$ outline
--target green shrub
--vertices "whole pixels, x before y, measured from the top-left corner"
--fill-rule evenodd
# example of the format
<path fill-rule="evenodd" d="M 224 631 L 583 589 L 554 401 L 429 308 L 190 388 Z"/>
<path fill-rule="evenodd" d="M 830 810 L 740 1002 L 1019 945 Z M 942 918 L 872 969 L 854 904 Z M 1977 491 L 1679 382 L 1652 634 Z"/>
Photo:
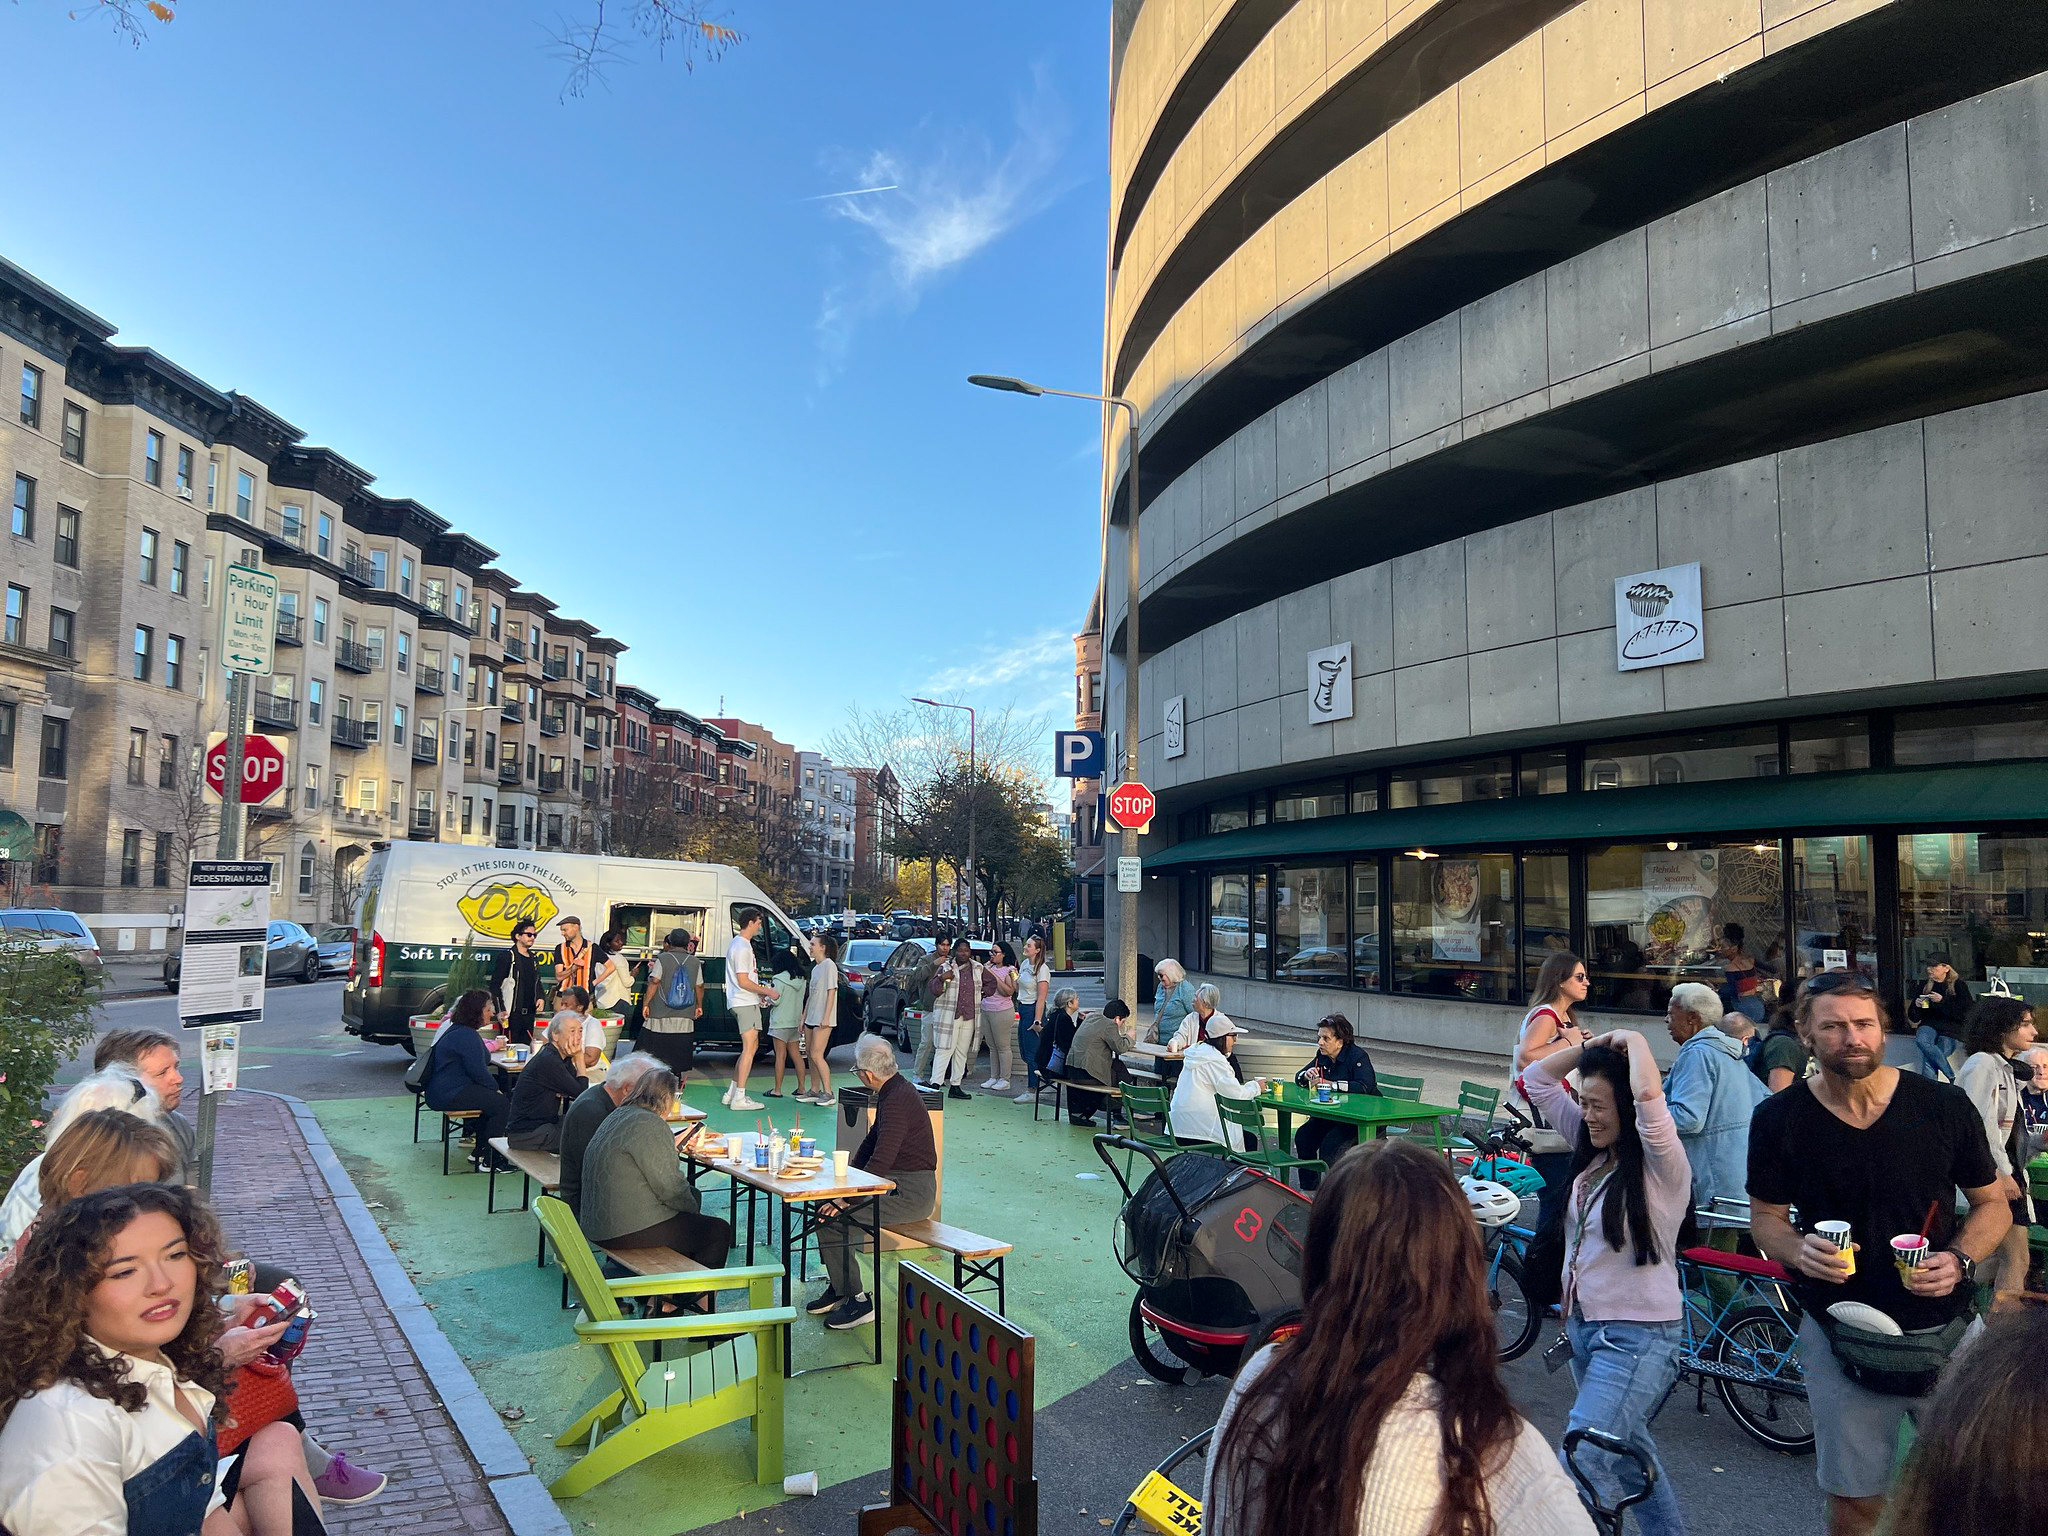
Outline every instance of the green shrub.
<path fill-rule="evenodd" d="M 452 1008 L 454 1002 L 467 991 L 488 987 L 490 974 L 490 962 L 488 954 L 475 949 L 471 940 L 466 935 L 457 958 L 451 963 L 443 995 L 447 1007 Z"/>
<path fill-rule="evenodd" d="M 0 938 L 0 1185 L 11 1182 L 21 1167 L 42 1151 L 46 1094 L 60 1067 L 92 1038 L 99 987 L 67 953 L 42 951 L 34 942 Z"/>

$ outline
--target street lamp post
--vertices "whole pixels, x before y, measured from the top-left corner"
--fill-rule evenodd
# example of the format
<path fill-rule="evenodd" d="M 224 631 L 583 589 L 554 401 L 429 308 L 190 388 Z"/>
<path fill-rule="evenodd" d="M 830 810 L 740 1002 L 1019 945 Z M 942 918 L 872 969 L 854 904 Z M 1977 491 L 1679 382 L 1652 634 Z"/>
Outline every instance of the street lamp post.
<path fill-rule="evenodd" d="M 975 882 L 976 856 L 976 815 L 978 799 L 978 777 L 976 767 L 976 710 L 971 706 L 943 702 L 926 698 L 913 698 L 912 702 L 930 707 L 963 711 L 968 714 L 970 729 L 969 754 L 967 880 L 967 928 L 971 934 L 974 930 L 974 910 L 977 903 L 977 892 Z"/>
<path fill-rule="evenodd" d="M 1036 397 L 1045 395 L 1085 400 L 1123 409 L 1128 414 L 1129 434 L 1124 720 L 1123 731 L 1124 762 L 1109 765 L 1123 783 L 1135 778 L 1140 730 L 1139 668 L 1140 651 L 1139 632 L 1140 571 L 1139 558 L 1139 473 L 1140 415 L 1135 403 L 1126 397 L 1045 388 L 1014 377 L 970 374 L 968 382 L 979 387 Z M 1138 996 L 1138 894 L 1119 894 L 1118 995 L 1134 1007 Z M 1105 498 L 1102 521 L 1104 631 L 1106 635 L 1110 571 L 1109 504 Z M 1119 854 L 1135 858 L 1138 854 L 1138 833 L 1123 827 L 1119 842 Z"/>

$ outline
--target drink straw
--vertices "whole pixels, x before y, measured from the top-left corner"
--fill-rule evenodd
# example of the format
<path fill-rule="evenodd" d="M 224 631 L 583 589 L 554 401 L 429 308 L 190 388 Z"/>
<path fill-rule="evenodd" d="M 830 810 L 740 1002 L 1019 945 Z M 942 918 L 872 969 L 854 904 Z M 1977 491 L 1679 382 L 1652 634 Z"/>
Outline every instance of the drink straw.
<path fill-rule="evenodd" d="M 1919 1236 L 1924 1245 L 1927 1238 L 1937 1211 L 1939 1202 L 1938 1198 L 1930 1202 Z"/>

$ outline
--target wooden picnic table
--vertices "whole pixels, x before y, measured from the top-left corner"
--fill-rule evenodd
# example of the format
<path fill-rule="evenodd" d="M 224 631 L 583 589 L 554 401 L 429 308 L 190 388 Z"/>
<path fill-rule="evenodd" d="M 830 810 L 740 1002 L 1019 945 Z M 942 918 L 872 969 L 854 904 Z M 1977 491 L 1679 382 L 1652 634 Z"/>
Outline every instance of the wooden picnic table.
<path fill-rule="evenodd" d="M 1292 1120 L 1297 1115 L 1351 1124 L 1363 1132 L 1403 1126 L 1427 1126 L 1441 1149 L 1441 1121 L 1458 1115 L 1458 1109 L 1372 1095 L 1336 1092 L 1331 1103 L 1319 1103 L 1313 1090 L 1292 1082 L 1270 1084 L 1257 1102 L 1278 1112 L 1282 1145 L 1292 1147 Z"/>
<path fill-rule="evenodd" d="M 873 1240 L 876 1263 L 880 1263 L 882 1228 L 880 1206 L 882 1197 L 897 1187 L 892 1180 L 851 1167 L 843 1178 L 836 1173 L 831 1150 L 820 1145 L 821 1167 L 813 1174 L 793 1176 L 775 1174 L 752 1165 L 754 1133 L 727 1133 L 725 1155 L 713 1157 L 685 1149 L 681 1154 L 687 1163 L 732 1180 L 735 1217 L 740 1186 L 748 1190 L 747 1265 L 755 1263 L 756 1198 L 763 1193 L 781 1204 L 782 1302 L 791 1306 L 795 1260 L 828 1218 L 819 1208 L 828 1201 L 844 1207 L 857 1223 L 864 1217 Z M 784 1373 L 787 1378 L 857 1365 L 882 1363 L 881 1291 L 876 1288 L 871 1358 L 793 1370 L 793 1330 L 784 1330 Z"/>

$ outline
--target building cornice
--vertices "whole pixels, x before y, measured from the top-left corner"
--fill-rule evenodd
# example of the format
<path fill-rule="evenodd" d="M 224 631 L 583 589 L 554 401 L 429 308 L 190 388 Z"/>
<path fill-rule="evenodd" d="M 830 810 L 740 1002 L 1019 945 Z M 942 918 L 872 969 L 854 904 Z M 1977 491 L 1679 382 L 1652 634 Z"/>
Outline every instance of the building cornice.
<path fill-rule="evenodd" d="M 283 451 L 271 465 L 270 478 L 273 484 L 281 487 L 308 490 L 338 504 L 345 504 L 364 490 L 375 477 L 328 447 L 293 447 Z"/>
<path fill-rule="evenodd" d="M 232 391 L 226 396 L 228 410 L 215 434 L 216 442 L 248 452 L 268 465 L 274 463 L 283 451 L 303 438 L 303 431 L 248 396 Z"/>

